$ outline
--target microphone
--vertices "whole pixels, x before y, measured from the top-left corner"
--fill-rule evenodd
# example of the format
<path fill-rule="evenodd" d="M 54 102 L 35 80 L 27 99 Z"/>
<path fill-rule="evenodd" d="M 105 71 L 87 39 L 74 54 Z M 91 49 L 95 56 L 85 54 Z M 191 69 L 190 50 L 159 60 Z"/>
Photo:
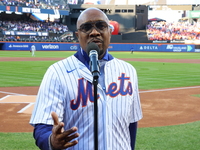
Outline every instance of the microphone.
<path fill-rule="evenodd" d="M 86 51 L 90 58 L 90 64 L 89 62 L 90 70 L 91 72 L 94 78 L 94 79 L 98 79 L 99 75 L 99 64 L 98 60 L 99 50 L 100 52 L 99 48 L 96 43 L 92 42 L 87 45 L 87 49 Z"/>

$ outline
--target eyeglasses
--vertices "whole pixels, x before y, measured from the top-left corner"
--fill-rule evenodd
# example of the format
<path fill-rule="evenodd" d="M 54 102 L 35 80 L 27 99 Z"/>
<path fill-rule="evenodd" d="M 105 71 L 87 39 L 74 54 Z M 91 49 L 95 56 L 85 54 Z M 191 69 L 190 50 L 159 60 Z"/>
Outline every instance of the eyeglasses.
<path fill-rule="evenodd" d="M 92 31 L 94 27 L 98 32 L 103 33 L 104 32 L 107 27 L 108 29 L 108 24 L 104 21 L 97 21 L 95 22 L 87 22 L 81 25 L 79 29 L 77 30 L 81 30 L 79 31 L 83 32 L 87 34 L 90 34 Z"/>

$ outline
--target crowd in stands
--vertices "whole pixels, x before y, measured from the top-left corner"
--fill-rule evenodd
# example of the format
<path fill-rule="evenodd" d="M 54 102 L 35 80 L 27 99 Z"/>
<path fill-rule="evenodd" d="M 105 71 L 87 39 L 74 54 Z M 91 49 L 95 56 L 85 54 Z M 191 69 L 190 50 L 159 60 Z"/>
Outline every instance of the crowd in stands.
<path fill-rule="evenodd" d="M 21 20 L 17 21 L 11 20 L 2 21 L 1 19 L 0 24 L 0 32 L 3 36 L 1 37 L 1 40 L 12 41 L 18 41 L 22 39 L 26 40 L 35 41 L 53 41 L 58 41 L 62 40 L 67 41 L 73 40 L 73 37 L 67 37 L 61 38 L 60 36 L 64 34 L 68 31 L 69 31 L 67 25 L 61 24 L 63 23 L 51 22 L 33 21 L 27 21 Z M 23 38 L 20 37 L 22 36 L 8 35 L 8 36 L 4 34 L 5 35 L 3 35 L 4 31 L 10 31 L 14 32 L 14 31 L 33 32 L 48 32 L 48 35 L 52 35 L 50 36 L 23 36 Z"/>
<path fill-rule="evenodd" d="M 164 22 L 150 22 L 147 26 L 147 35 L 149 40 L 159 41 L 163 41 L 182 40 L 200 40 L 200 22 L 195 22 L 192 24 L 188 22 L 175 22 L 171 23 L 162 21 Z"/>
<path fill-rule="evenodd" d="M 68 2 L 63 0 L 61 1 L 58 2 L 60 3 L 52 2 L 50 0 L 46 1 L 48 0 L 37 0 L 37 2 L 36 2 L 33 0 L 28 0 L 30 1 L 24 0 L 0 0 L 0 5 L 11 6 L 29 7 L 32 8 L 47 9 L 63 9 L 68 10 L 69 8 L 67 3 Z"/>
<path fill-rule="evenodd" d="M 51 22 L 34 21 L 27 21 L 21 20 L 17 21 L 13 20 L 8 20 L 10 21 L 0 21 L 0 30 L 3 31 L 35 31 L 39 32 L 38 31 L 42 32 L 42 31 L 54 33 L 61 34 L 67 31 L 68 31 L 68 29 L 67 25 L 61 24 L 63 23 Z"/>

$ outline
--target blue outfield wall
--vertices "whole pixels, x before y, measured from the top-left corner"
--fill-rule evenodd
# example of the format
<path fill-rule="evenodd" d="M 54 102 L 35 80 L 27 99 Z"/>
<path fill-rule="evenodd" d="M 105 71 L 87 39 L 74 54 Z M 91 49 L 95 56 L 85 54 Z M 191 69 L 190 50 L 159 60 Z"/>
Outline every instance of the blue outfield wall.
<path fill-rule="evenodd" d="M 21 50 L 28 51 L 26 50 L 30 51 L 32 45 L 34 44 L 36 46 L 36 50 L 47 51 L 74 51 L 78 50 L 80 46 L 79 45 L 78 43 L 49 43 L 51 42 L 45 43 L 35 43 L 27 42 L 21 43 L 23 42 L 18 43 L 15 42 L 11 43 L 4 43 L 2 47 L 3 50 Z"/>
<path fill-rule="evenodd" d="M 134 44 L 128 43 L 130 44 L 110 44 L 109 49 L 110 51 L 114 50 L 112 51 L 122 51 L 122 49 L 125 51 L 130 51 L 133 47 L 134 51 L 141 51 L 158 52 L 200 52 L 197 50 L 195 50 L 195 45 L 189 44 Z"/>
<path fill-rule="evenodd" d="M 191 44 L 145 44 L 123 43 L 111 43 L 109 47 L 109 51 L 130 51 L 132 47 L 134 50 L 135 51 L 141 51 L 160 52 L 200 52 L 200 50 L 199 49 L 195 49 L 195 45 Z M 42 43 L 20 42 L 21 43 L 13 42 L 5 42 L 7 43 L 3 43 L 2 49 L 5 50 L 21 50 L 30 51 L 30 47 L 34 44 L 36 46 L 36 50 L 47 51 L 75 51 L 79 49 L 80 47 L 78 43 L 49 43 L 51 42 L 46 43 Z"/>

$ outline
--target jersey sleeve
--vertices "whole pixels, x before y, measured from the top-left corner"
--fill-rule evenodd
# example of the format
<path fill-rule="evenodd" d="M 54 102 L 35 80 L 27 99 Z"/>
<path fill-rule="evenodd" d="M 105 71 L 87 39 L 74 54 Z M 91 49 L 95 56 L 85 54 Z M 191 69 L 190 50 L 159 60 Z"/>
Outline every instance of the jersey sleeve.
<path fill-rule="evenodd" d="M 52 117 L 51 116 L 51 112 L 53 112 L 53 111 L 57 113 L 59 117 L 59 121 L 61 121 L 64 119 L 62 118 L 64 111 L 64 104 L 63 106 L 64 100 L 64 96 L 63 91 L 61 87 L 61 83 L 58 76 L 60 76 L 59 75 L 53 67 L 52 65 L 51 67 L 49 67 L 43 78 L 42 82 L 40 86 L 36 100 L 36 101 L 32 115 L 30 120 L 30 124 L 34 126 L 36 124 L 45 124 L 52 125 L 53 123 Z"/>

